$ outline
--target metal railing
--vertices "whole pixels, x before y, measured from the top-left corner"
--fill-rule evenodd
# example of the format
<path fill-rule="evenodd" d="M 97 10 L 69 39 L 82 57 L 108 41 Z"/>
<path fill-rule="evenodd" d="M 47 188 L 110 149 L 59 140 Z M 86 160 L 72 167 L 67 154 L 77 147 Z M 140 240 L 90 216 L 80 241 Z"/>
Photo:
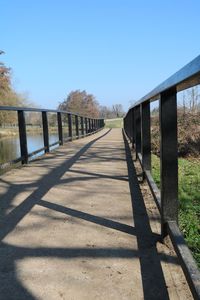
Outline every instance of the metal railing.
<path fill-rule="evenodd" d="M 163 238 L 169 234 L 177 254 L 180 259 L 183 270 L 193 295 L 195 299 L 200 299 L 200 273 L 190 251 L 187 246 L 178 226 L 178 161 L 177 138 L 177 92 L 181 91 L 187 88 L 200 84 L 200 55 L 191 62 L 169 78 L 133 105 L 130 108 L 124 118 L 124 129 L 126 134 L 132 143 L 132 145 L 136 152 L 136 158 L 140 161 L 143 171 L 148 183 L 161 215 L 161 234 Z M 159 100 L 160 144 L 160 176 L 161 188 L 159 190 L 155 183 L 151 174 L 151 130 L 150 103 L 155 100 Z"/>
<path fill-rule="evenodd" d="M 32 108 L 2 106 L 1 106 L 0 107 L 0 111 L 10 111 L 17 112 L 19 133 L 20 147 L 21 156 L 13 160 L 2 164 L 3 167 L 20 162 L 23 164 L 27 164 L 30 158 L 34 156 L 43 151 L 46 153 L 50 152 L 50 148 L 56 145 L 63 145 L 64 142 L 69 141 L 90 135 L 98 131 L 104 127 L 104 119 L 84 117 L 70 112 L 59 110 L 52 110 Z M 27 132 L 26 127 L 27 127 L 25 115 L 26 112 L 32 112 L 41 113 L 42 119 L 42 128 L 44 147 L 41 148 L 28 154 L 27 136 Z M 57 122 L 58 140 L 50 145 L 49 138 L 49 131 L 48 114 L 51 113 L 55 113 L 57 116 Z M 62 117 L 64 117 L 68 124 L 68 138 L 64 140 L 63 129 L 63 122 Z M 73 118 L 76 120 L 73 122 Z"/>

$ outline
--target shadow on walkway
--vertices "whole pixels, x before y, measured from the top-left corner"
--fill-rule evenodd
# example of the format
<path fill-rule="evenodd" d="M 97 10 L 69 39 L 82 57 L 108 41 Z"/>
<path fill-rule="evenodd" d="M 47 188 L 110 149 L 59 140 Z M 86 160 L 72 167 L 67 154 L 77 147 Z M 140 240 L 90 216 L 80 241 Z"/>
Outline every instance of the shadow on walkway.
<path fill-rule="evenodd" d="M 156 242 L 159 238 L 151 230 L 148 217 L 140 190 L 135 169 L 132 160 L 130 151 L 127 140 L 124 135 L 124 140 L 128 170 L 130 191 L 132 200 L 133 214 L 135 227 L 124 224 L 111 220 L 49 202 L 41 199 L 54 186 L 58 184 L 64 173 L 68 171 L 77 160 L 96 142 L 110 132 L 110 130 L 104 134 L 88 143 L 82 148 L 72 157 L 56 168 L 50 169 L 49 173 L 33 185 L 37 188 L 19 206 L 15 208 L 7 215 L 2 216 L 0 231 L 1 242 L 0 247 L 0 277 L 1 281 L 0 292 L 0 299 L 18 299 L 22 300 L 24 299 L 35 300 L 34 296 L 24 288 L 17 277 L 15 266 L 15 261 L 28 257 L 55 257 L 67 259 L 71 259 L 76 257 L 107 258 L 124 258 L 139 257 L 141 268 L 141 274 L 143 286 L 144 300 L 158 299 L 167 300 L 169 298 L 159 257 L 156 248 Z M 20 221 L 36 204 L 62 213 L 77 218 L 106 227 L 114 229 L 137 237 L 138 246 L 138 250 L 134 250 L 123 248 L 69 248 L 27 248 L 14 246 L 6 244 L 3 240 L 16 226 Z M 20 188 L 16 189 L 15 192 L 10 190 L 14 187 L 11 185 L 4 197 L 7 201 L 6 205 L 9 206 L 12 200 L 20 190 Z M 116 180 L 126 180 L 125 178 L 116 176 Z M 103 175 L 94 173 L 95 178 L 97 177 L 101 178 Z M 109 177 L 105 175 L 105 178 Z"/>
<path fill-rule="evenodd" d="M 124 142 L 126 153 L 127 164 L 129 179 L 129 183 L 132 202 L 133 212 L 133 216 L 138 245 L 139 256 L 141 268 L 141 272 L 143 287 L 144 299 L 148 300 L 153 299 L 169 299 L 169 297 L 163 273 L 159 256 L 156 247 L 156 243 L 159 239 L 159 236 L 155 237 L 155 234 L 152 233 L 148 216 L 142 195 L 139 185 L 135 168 L 132 159 L 132 157 L 129 145 L 124 133 L 123 131 Z"/>

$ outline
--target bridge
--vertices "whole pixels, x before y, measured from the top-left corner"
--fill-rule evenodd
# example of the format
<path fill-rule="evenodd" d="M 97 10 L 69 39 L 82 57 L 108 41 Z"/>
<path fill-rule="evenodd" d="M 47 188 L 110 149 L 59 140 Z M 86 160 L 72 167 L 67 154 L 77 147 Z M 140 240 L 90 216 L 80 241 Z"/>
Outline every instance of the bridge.
<path fill-rule="evenodd" d="M 176 92 L 200 83 L 200 57 L 197 58 L 174 75 L 130 108 L 125 117 L 123 129 L 105 129 L 103 119 L 86 118 L 69 112 L 30 108 L 0 107 L 0 111 L 17 111 L 21 156 L 8 163 L 2 164 L 2 169 L 21 163 L 19 167 L 11 169 L 0 177 L 0 211 L 1 215 L 0 226 L 1 243 L 0 250 L 0 299 L 200 299 L 200 280 L 199 271 L 179 229 L 177 220 L 178 206 L 177 185 L 177 124 L 176 115 L 177 105 Z M 151 175 L 150 136 L 150 102 L 159 98 L 160 104 L 161 166 L 161 191 L 157 188 Z M 30 111 L 41 113 L 44 147 L 31 153 L 28 152 L 25 114 Z M 49 139 L 48 116 L 49 112 L 57 115 L 58 141 L 50 145 Z M 63 121 L 67 122 L 68 136 L 64 137 Z M 50 151 L 55 144 L 60 146 Z M 44 152 L 42 156 L 34 156 Z"/>

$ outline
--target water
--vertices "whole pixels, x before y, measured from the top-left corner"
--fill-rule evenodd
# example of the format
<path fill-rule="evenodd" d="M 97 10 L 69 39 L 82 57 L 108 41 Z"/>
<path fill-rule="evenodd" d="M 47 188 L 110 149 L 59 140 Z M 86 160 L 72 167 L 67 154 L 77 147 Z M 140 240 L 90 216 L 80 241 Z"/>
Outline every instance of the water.
<path fill-rule="evenodd" d="M 0 139 L 0 163 L 5 163 L 20 157 L 21 156 L 20 151 L 20 146 L 19 137 L 17 136 L 11 136 L 9 137 Z M 35 134 L 31 135 L 27 135 L 28 153 L 30 153 L 44 147 L 43 139 L 43 135 L 41 134 Z M 49 135 L 49 143 L 51 144 L 58 141 L 59 140 L 58 136 L 59 135 L 55 133 Z M 40 155 L 44 153 L 45 152 L 42 152 L 37 155 Z"/>

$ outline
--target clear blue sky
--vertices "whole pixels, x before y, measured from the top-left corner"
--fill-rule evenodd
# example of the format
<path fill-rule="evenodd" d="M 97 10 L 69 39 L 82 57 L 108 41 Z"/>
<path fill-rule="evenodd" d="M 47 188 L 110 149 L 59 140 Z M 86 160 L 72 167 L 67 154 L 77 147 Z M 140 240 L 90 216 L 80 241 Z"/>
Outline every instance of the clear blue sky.
<path fill-rule="evenodd" d="M 123 0 L 36 0 L 32 1 L 24 0 L 0 0 L 1 13 L 0 24 L 0 49 L 7 53 L 0 58 L 13 69 L 13 85 L 20 92 L 27 92 L 30 100 L 34 101 L 36 105 L 48 108 L 56 108 L 59 102 L 63 100 L 71 90 L 84 89 L 89 93 L 94 94 L 101 105 L 111 105 L 120 102 L 126 110 L 132 101 L 140 98 L 191 60 L 200 54 L 199 24 L 200 6 L 200 0 L 168 0 L 164 1 L 158 0 L 145 1 Z"/>

